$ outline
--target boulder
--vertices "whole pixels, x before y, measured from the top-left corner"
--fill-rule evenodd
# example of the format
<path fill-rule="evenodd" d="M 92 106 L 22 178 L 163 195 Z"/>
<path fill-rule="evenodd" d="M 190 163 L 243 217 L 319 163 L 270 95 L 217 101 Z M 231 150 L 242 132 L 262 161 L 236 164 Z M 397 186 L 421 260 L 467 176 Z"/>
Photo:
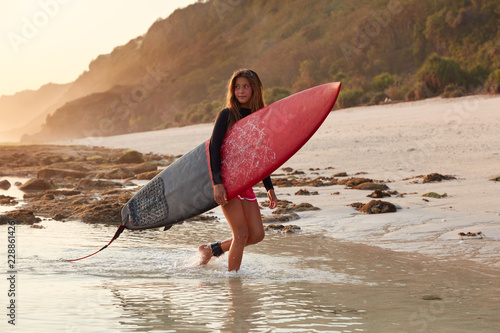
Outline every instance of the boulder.
<path fill-rule="evenodd" d="M 123 154 L 117 159 L 117 162 L 123 164 L 134 164 L 143 163 L 145 162 L 142 154 L 134 150 L 130 150 L 128 151 L 127 151 Z"/>
<path fill-rule="evenodd" d="M 150 180 L 152 179 L 162 171 L 163 170 L 155 170 L 157 171 L 146 172 L 138 174 L 137 177 L 138 180 Z"/>
<path fill-rule="evenodd" d="M 11 187 L 11 185 L 9 181 L 7 180 L 1 180 L 0 183 L 0 189 L 7 190 Z"/>
<path fill-rule="evenodd" d="M 44 179 L 34 178 L 36 179 L 31 179 L 26 182 L 19 187 L 20 190 L 25 191 L 43 191 L 48 190 L 53 188 L 52 184 L 48 181 Z"/>
<path fill-rule="evenodd" d="M 58 178 L 64 178 L 68 177 L 78 179 L 84 178 L 88 176 L 88 173 L 86 172 L 79 171 L 66 169 L 46 168 L 42 168 L 37 171 L 37 178 L 47 179 Z"/>
<path fill-rule="evenodd" d="M 391 195 L 390 193 L 382 191 L 382 190 L 377 189 L 372 193 L 368 195 L 367 196 L 367 197 L 378 198 L 390 197 Z"/>
<path fill-rule="evenodd" d="M 17 202 L 15 197 L 2 195 L 0 193 L 0 205 L 15 205 L 19 202 Z"/>
<path fill-rule="evenodd" d="M 28 210 L 24 210 L 20 209 L 22 210 L 16 210 L 7 212 L 5 215 L 0 215 L 0 224 L 6 224 L 12 221 L 13 221 L 17 224 L 31 224 L 41 222 L 41 218 L 35 217 L 33 212 Z"/>
<path fill-rule="evenodd" d="M 142 163 L 133 167 L 132 170 L 135 174 L 139 174 L 147 172 L 156 171 L 157 169 L 157 165 L 153 163 L 149 162 L 144 162 L 146 163 Z"/>
<path fill-rule="evenodd" d="M 42 165 L 50 165 L 56 163 L 61 163 L 65 161 L 59 156 L 55 155 L 51 155 L 45 157 L 40 161 Z"/>
<path fill-rule="evenodd" d="M 125 179 L 135 177 L 135 173 L 131 170 L 127 168 L 117 168 L 108 172 L 103 175 L 103 178 L 108 179 Z"/>
<path fill-rule="evenodd" d="M 306 189 L 301 189 L 294 194 L 296 195 L 319 195 L 319 192 L 317 191 L 312 191 L 312 192 Z"/>
<path fill-rule="evenodd" d="M 44 194 L 41 198 L 41 200 L 49 201 L 50 200 L 54 200 L 55 198 L 56 197 L 52 194 Z"/>
<path fill-rule="evenodd" d="M 397 211 L 397 209 L 395 205 L 391 203 L 379 200 L 371 200 L 371 201 L 364 205 L 360 203 L 355 203 L 351 205 L 360 211 L 366 214 L 375 214 L 395 212 Z"/>

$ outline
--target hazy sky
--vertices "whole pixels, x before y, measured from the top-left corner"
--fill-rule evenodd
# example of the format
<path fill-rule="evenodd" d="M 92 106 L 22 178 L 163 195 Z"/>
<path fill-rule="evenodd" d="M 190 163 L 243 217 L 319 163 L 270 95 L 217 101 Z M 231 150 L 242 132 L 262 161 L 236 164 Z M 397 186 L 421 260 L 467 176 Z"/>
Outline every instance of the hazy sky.
<path fill-rule="evenodd" d="M 88 64 L 100 54 L 110 53 L 115 47 L 126 43 L 130 40 L 147 32 L 148 28 L 159 18 L 167 18 L 175 9 L 185 7 L 197 0 L 26 0 L 0 0 L 0 95 L 9 95 L 27 89 L 36 89 L 47 83 L 66 83 L 72 81 L 88 68 Z"/>

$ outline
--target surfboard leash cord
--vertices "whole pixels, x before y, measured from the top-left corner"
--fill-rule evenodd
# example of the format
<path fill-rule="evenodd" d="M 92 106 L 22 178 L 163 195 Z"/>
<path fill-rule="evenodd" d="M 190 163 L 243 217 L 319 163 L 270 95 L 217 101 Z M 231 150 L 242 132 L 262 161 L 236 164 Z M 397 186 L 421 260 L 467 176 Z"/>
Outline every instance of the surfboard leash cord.
<path fill-rule="evenodd" d="M 81 258 L 76 259 L 68 260 L 63 259 L 63 261 L 73 262 L 88 258 L 100 252 L 106 248 L 113 243 L 113 241 L 117 239 L 123 231 L 125 229 L 125 225 L 124 224 L 120 224 L 115 234 L 108 244 L 102 247 L 102 248 L 95 252 L 91 254 Z"/>

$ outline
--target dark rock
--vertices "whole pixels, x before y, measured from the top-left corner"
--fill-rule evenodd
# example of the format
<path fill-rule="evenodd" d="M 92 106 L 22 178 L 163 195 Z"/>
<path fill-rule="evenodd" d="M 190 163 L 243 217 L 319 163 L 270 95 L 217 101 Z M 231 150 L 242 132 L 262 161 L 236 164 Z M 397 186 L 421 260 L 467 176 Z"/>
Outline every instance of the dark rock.
<path fill-rule="evenodd" d="M 108 179 L 125 179 L 133 177 L 135 177 L 135 173 L 131 170 L 127 168 L 116 168 L 104 174 L 103 178 Z"/>
<path fill-rule="evenodd" d="M 46 168 L 42 168 L 37 171 L 37 178 L 47 179 L 58 178 L 64 178 L 68 177 L 78 179 L 84 178 L 88 176 L 88 173 L 86 172 L 79 171 L 66 169 Z"/>
<path fill-rule="evenodd" d="M 5 215 L 0 215 L 0 224 L 6 224 L 10 222 L 11 221 L 15 221 L 16 224 L 31 224 L 41 222 L 41 218 L 35 217 L 33 212 L 28 210 L 24 210 L 20 209 L 22 210 L 16 210 L 7 212 Z"/>
<path fill-rule="evenodd" d="M 380 183 L 366 182 L 352 187 L 352 189 L 365 190 L 370 190 L 374 191 L 379 190 L 381 191 L 389 189 L 387 185 Z"/>
<path fill-rule="evenodd" d="M 109 160 L 100 155 L 93 155 L 95 156 L 90 156 L 85 158 L 86 161 L 93 164 L 100 164 L 109 163 Z"/>
<path fill-rule="evenodd" d="M 119 201 L 106 199 L 108 200 L 103 200 L 93 203 L 87 205 L 83 205 L 76 209 L 75 213 L 70 217 L 76 218 L 84 222 L 113 223 L 121 223 L 121 211 L 122 205 Z"/>
<path fill-rule="evenodd" d="M 373 200 L 365 204 L 355 203 L 350 205 L 361 211 L 366 214 L 378 214 L 383 213 L 396 212 L 397 210 L 396 206 L 394 204 L 387 202 L 379 200 Z"/>
<path fill-rule="evenodd" d="M 54 220 L 58 221 L 62 221 L 66 219 L 68 217 L 65 215 L 60 213 L 56 213 L 52 218 Z"/>
<path fill-rule="evenodd" d="M 288 205 L 279 207 L 273 211 L 273 214 L 279 215 L 280 214 L 288 214 L 292 212 L 309 211 L 314 210 L 318 210 L 320 209 L 308 203 L 300 203 L 302 204 L 294 205 Z"/>
<path fill-rule="evenodd" d="M 2 195 L 0 195 L 0 205 L 5 205 L 9 206 L 11 205 L 15 205 L 19 202 L 17 202 L 15 197 L 8 196 Z"/>
<path fill-rule="evenodd" d="M 362 207 L 364 206 L 364 204 L 359 202 L 356 202 L 349 205 L 350 206 L 358 210 Z"/>
<path fill-rule="evenodd" d="M 122 187 L 122 184 L 120 183 L 115 182 L 111 181 L 93 180 L 89 179 L 83 179 L 78 182 L 78 183 L 76 187 L 78 189 L 103 189 L 118 188 Z"/>
<path fill-rule="evenodd" d="M 0 183 L 0 189 L 7 190 L 11 187 L 11 185 L 9 181 L 7 180 L 1 180 Z"/>
<path fill-rule="evenodd" d="M 391 195 L 391 194 L 378 189 L 366 197 L 379 198 L 390 197 Z"/>
<path fill-rule="evenodd" d="M 278 224 L 269 224 L 264 227 L 264 230 L 267 231 L 272 230 L 279 231 L 283 233 L 293 233 L 301 230 L 300 227 L 299 227 L 295 225 L 286 225 L 286 226 Z"/>
<path fill-rule="evenodd" d="M 442 300 L 442 298 L 440 296 L 429 294 L 422 296 L 422 300 Z"/>
<path fill-rule="evenodd" d="M 339 181 L 340 186 L 341 185 L 344 185 L 349 188 L 351 188 L 359 185 L 365 183 L 372 183 L 373 181 L 372 179 L 364 178 L 354 177 L 345 180 Z"/>
<path fill-rule="evenodd" d="M 55 198 L 56 197 L 52 194 L 44 194 L 41 198 L 41 200 L 54 200 Z"/>
<path fill-rule="evenodd" d="M 157 165 L 153 163 L 149 162 L 144 162 L 146 163 L 142 163 L 133 167 L 132 170 L 135 174 L 139 174 L 147 172 L 156 171 L 157 169 Z"/>
<path fill-rule="evenodd" d="M 449 175 L 442 175 L 438 173 L 433 173 L 423 176 L 417 176 L 413 178 L 422 178 L 423 183 L 436 182 L 440 182 L 444 180 L 456 180 L 456 177 Z"/>
<path fill-rule="evenodd" d="M 49 194 L 51 194 L 55 196 L 72 196 L 81 194 L 83 192 L 76 190 L 48 190 L 44 193 Z"/>
<path fill-rule="evenodd" d="M 447 197 L 447 193 L 439 194 L 435 192 L 430 192 L 420 195 L 423 197 L 428 197 L 440 199 L 440 198 Z"/>
<path fill-rule="evenodd" d="M 273 184 L 278 187 L 303 187 L 301 186 L 319 187 L 336 185 L 339 183 L 336 179 L 328 177 L 318 177 L 313 179 L 307 178 L 273 178 Z"/>
<path fill-rule="evenodd" d="M 299 191 L 294 194 L 296 195 L 319 195 L 318 191 L 313 191 L 311 192 L 305 189 L 303 189 L 299 190 Z"/>
<path fill-rule="evenodd" d="M 279 215 L 269 216 L 262 217 L 263 223 L 275 223 L 277 222 L 282 223 L 294 220 L 300 219 L 299 215 L 295 213 L 291 213 L 291 214 Z"/>
<path fill-rule="evenodd" d="M 46 180 L 45 179 L 41 179 L 35 178 L 36 179 L 31 179 L 26 182 L 19 187 L 20 190 L 25 191 L 43 191 L 48 190 L 53 188 L 52 184 Z"/>
<path fill-rule="evenodd" d="M 41 159 L 41 161 L 40 161 L 42 165 L 51 165 L 51 164 L 64 162 L 64 161 L 60 156 L 50 155 L 52 156 L 47 156 Z"/>
<path fill-rule="evenodd" d="M 127 151 L 123 154 L 117 159 L 117 162 L 123 164 L 134 164 L 143 163 L 145 162 L 142 154 L 134 150 L 130 150 L 128 151 Z"/>
<path fill-rule="evenodd" d="M 152 179 L 162 171 L 163 170 L 155 170 L 157 171 L 146 172 L 138 174 L 136 178 L 139 180 L 150 180 Z"/>
<path fill-rule="evenodd" d="M 348 176 L 346 172 L 341 172 L 334 174 L 333 177 L 346 177 Z"/>
<path fill-rule="evenodd" d="M 184 221 L 191 222 L 208 222 L 217 221 L 220 219 L 216 216 L 212 215 L 201 214 L 194 217 L 190 218 Z"/>

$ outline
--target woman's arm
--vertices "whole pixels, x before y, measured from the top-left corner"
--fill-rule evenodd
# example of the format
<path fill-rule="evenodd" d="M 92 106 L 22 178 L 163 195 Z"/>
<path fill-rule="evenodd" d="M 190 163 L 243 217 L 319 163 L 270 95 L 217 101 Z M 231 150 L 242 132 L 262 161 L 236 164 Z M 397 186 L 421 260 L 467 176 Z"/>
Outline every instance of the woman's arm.
<path fill-rule="evenodd" d="M 269 208 L 272 209 L 276 207 L 277 203 L 277 199 L 272 182 L 270 175 L 263 180 L 264 187 L 265 186 L 270 203 Z"/>
<path fill-rule="evenodd" d="M 270 202 L 269 207 L 270 209 L 274 209 L 277 205 L 277 202 L 278 200 L 276 195 L 274 189 L 271 189 L 267 191 L 267 194 Z"/>
<path fill-rule="evenodd" d="M 229 109 L 225 109 L 220 111 L 215 123 L 212 134 L 210 142 L 210 161 L 212 173 L 212 180 L 214 185 L 222 184 L 221 171 L 221 149 L 226 132 L 227 128 L 227 124 L 229 113 Z"/>
<path fill-rule="evenodd" d="M 220 205 L 224 205 L 227 201 L 227 194 L 221 178 L 221 148 L 226 132 L 227 128 L 227 124 L 229 113 L 229 109 L 225 109 L 220 111 L 215 123 L 210 142 L 210 162 L 212 173 L 212 179 L 214 186 L 214 198 L 216 202 Z"/>

